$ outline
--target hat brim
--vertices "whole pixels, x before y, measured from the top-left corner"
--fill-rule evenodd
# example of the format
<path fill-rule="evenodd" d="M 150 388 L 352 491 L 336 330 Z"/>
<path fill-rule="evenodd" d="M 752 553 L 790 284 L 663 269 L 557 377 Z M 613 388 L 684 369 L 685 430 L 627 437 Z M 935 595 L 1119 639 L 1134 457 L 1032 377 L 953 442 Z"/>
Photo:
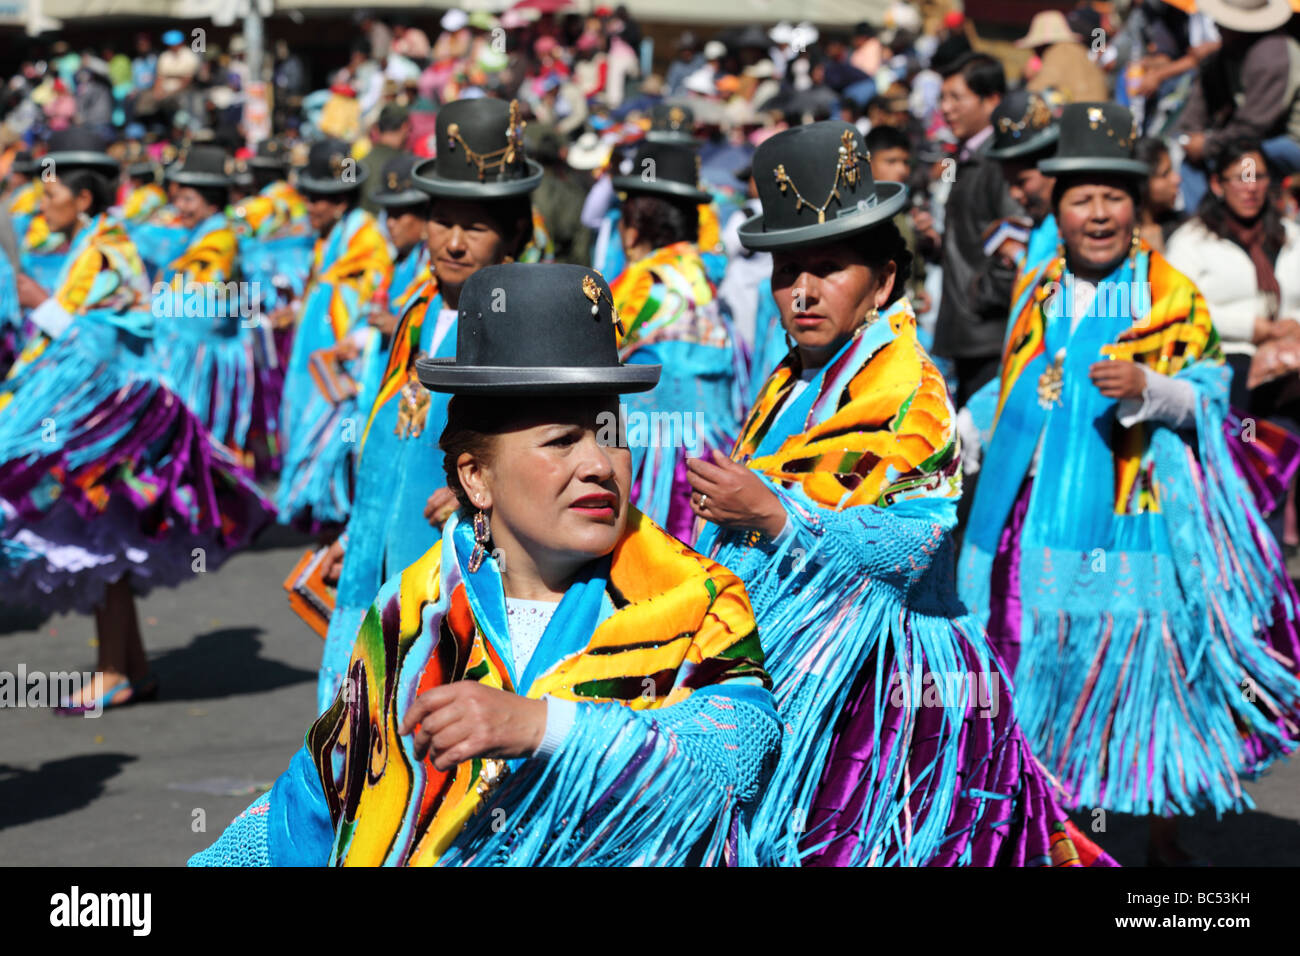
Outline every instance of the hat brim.
<path fill-rule="evenodd" d="M 1247 11 L 1232 7 L 1220 0 L 1198 0 L 1197 9 L 1219 25 L 1239 32 L 1254 33 L 1268 32 L 1286 25 L 1291 18 L 1293 11 L 1288 0 L 1275 0 L 1263 8 Z"/>
<path fill-rule="evenodd" d="M 687 145 L 696 145 L 698 141 L 692 133 L 679 131 L 663 130 L 651 130 L 645 134 L 644 139 L 648 142 Z"/>
<path fill-rule="evenodd" d="M 467 180 L 453 180 L 438 176 L 432 171 L 436 169 L 436 159 L 430 159 L 414 167 L 411 174 L 414 185 L 428 195 L 439 197 L 473 199 L 495 199 L 521 195 L 532 192 L 541 181 L 543 174 L 542 166 L 533 159 L 526 159 L 528 175 L 521 179 L 505 181 L 483 182 Z"/>
<path fill-rule="evenodd" d="M 234 183 L 234 177 L 221 174 L 206 172 L 189 172 L 182 170 L 174 170 L 169 173 L 168 180 L 178 185 L 199 188 L 226 188 Z"/>
<path fill-rule="evenodd" d="M 698 204 L 706 204 L 712 202 L 712 197 L 709 193 L 688 184 L 666 179 L 644 180 L 638 176 L 613 176 L 610 181 L 617 192 L 655 194 L 694 201 Z"/>
<path fill-rule="evenodd" d="M 557 395 L 620 394 L 649 391 L 658 383 L 663 368 L 659 365 L 628 365 L 613 367 L 552 367 L 530 368 L 491 366 L 457 366 L 454 359 L 421 359 L 416 362 L 417 377 L 425 387 L 433 391 L 457 394 L 504 395 L 538 394 Z"/>
<path fill-rule="evenodd" d="M 270 158 L 271 157 L 252 157 L 245 161 L 249 168 L 257 170 L 266 170 L 283 171 L 287 169 L 288 165 L 287 160 Z"/>
<path fill-rule="evenodd" d="M 316 178 L 311 176 L 304 171 L 300 171 L 297 177 L 297 187 L 299 192 L 326 195 L 342 194 L 360 188 L 369 176 L 369 170 L 364 166 L 358 163 L 354 170 L 357 178 L 352 182 L 342 182 L 333 178 Z"/>
<path fill-rule="evenodd" d="M 1150 165 L 1137 160 L 1115 158 L 1065 157 L 1055 157 L 1042 160 L 1037 164 L 1037 169 L 1044 174 L 1055 176 L 1073 173 L 1086 173 L 1115 174 L 1136 177 L 1145 177 L 1150 175 Z"/>
<path fill-rule="evenodd" d="M 875 184 L 878 199 L 875 205 L 853 210 L 828 221 L 790 229 L 764 230 L 764 214 L 753 217 L 741 225 L 738 232 L 742 244 L 748 249 L 766 251 L 815 245 L 842 238 L 864 231 L 892 218 L 903 209 L 907 201 L 907 189 L 902 183 L 878 180 Z"/>
<path fill-rule="evenodd" d="M 1059 141 L 1059 126 L 1053 126 L 1040 132 L 1022 142 L 1000 149 L 989 149 L 985 154 L 990 158 L 1001 161 L 1020 158 L 1043 150 Z"/>
<path fill-rule="evenodd" d="M 155 163 L 147 161 L 142 161 L 129 164 L 126 168 L 126 175 L 130 178 L 138 178 L 147 177 L 156 179 L 158 168 Z"/>
<path fill-rule="evenodd" d="M 415 189 L 407 189 L 397 192 L 372 194 L 370 199 L 375 205 L 387 209 L 423 204 L 429 202 L 431 198 L 429 194 L 421 190 Z"/>
<path fill-rule="evenodd" d="M 39 165 L 44 166 L 48 160 L 57 178 L 59 166 L 78 168 L 90 168 L 116 175 L 120 169 L 119 162 L 106 153 L 87 150 L 71 150 L 69 151 L 51 152 L 42 157 Z"/>

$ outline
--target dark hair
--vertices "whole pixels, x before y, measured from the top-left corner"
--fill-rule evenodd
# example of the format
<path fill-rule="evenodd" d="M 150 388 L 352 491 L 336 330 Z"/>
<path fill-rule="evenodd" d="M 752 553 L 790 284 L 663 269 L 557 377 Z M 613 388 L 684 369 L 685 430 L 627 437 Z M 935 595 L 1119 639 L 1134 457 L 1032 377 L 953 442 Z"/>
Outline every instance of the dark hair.
<path fill-rule="evenodd" d="M 87 211 L 88 215 L 95 216 L 109 208 L 115 200 L 115 182 L 106 175 L 94 169 L 82 167 L 59 173 L 57 177 L 76 197 L 82 190 L 88 190 L 92 198 L 91 206 Z"/>
<path fill-rule="evenodd" d="M 439 440 L 439 447 L 444 453 L 444 467 L 447 483 L 463 509 L 472 509 L 472 504 L 459 478 L 458 462 L 461 455 L 467 453 L 483 463 L 490 464 L 493 458 L 494 439 L 511 421 L 519 416 L 521 403 L 516 399 L 505 398 L 453 396 L 449 402 L 447 421 Z"/>
<path fill-rule="evenodd" d="M 1057 174 L 1051 195 L 1051 208 L 1054 213 L 1059 212 L 1059 205 L 1065 191 L 1075 185 L 1094 180 L 1096 176 L 1105 174 L 1082 173 Z M 1119 186 L 1129 194 L 1133 201 L 1135 210 L 1135 214 L 1140 212 L 1142 199 L 1142 191 L 1147 177 L 1126 176 L 1119 181 Z"/>
<path fill-rule="evenodd" d="M 359 185 L 344 191 L 338 192 L 315 192 L 309 189 L 299 188 L 299 192 L 307 202 L 322 199 L 332 202 L 345 202 L 345 211 L 350 211 L 358 206 L 361 200 L 361 189 Z"/>
<path fill-rule="evenodd" d="M 884 221 L 851 240 L 870 269 L 875 273 L 891 261 L 895 263 L 896 269 L 893 286 L 885 305 L 891 305 L 905 294 L 906 282 L 912 273 L 913 255 L 893 219 Z"/>
<path fill-rule="evenodd" d="M 249 167 L 253 178 L 254 189 L 258 191 L 273 183 L 286 178 L 284 170 L 272 167 L 253 166 Z"/>
<path fill-rule="evenodd" d="M 1260 140 L 1253 137 L 1236 137 L 1225 142 L 1210 158 L 1210 167 L 1213 176 L 1223 179 L 1223 171 L 1251 152 L 1264 156 Z M 1229 211 L 1225 201 L 1214 194 L 1213 190 L 1207 189 L 1195 213 L 1209 231 L 1220 238 L 1232 240 L 1228 227 Z M 1264 233 L 1264 252 L 1271 259 L 1275 259 L 1285 243 L 1286 238 L 1281 216 L 1273 200 L 1274 188 L 1270 185 L 1269 194 L 1261 214 Z"/>
<path fill-rule="evenodd" d="M 1143 137 L 1135 144 L 1135 158 L 1139 161 L 1146 163 L 1151 168 L 1148 176 L 1143 178 L 1139 184 L 1138 199 L 1139 210 L 1146 208 L 1149 204 L 1149 184 L 1150 176 L 1154 175 L 1160 157 L 1168 155 L 1169 151 L 1164 141 L 1156 137 Z"/>
<path fill-rule="evenodd" d="M 941 75 L 944 80 L 956 75 L 960 74 L 973 94 L 981 98 L 992 96 L 1003 96 L 1006 92 L 1006 77 L 1002 64 L 989 55 L 972 51 L 963 54 L 940 70 Z"/>
<path fill-rule="evenodd" d="M 900 148 L 911 152 L 911 143 L 905 132 L 897 127 L 885 125 L 878 125 L 872 127 L 863 140 L 868 153 Z"/>
<path fill-rule="evenodd" d="M 622 204 L 621 217 L 628 227 L 635 228 L 641 240 L 649 243 L 652 249 L 659 249 L 683 241 L 698 242 L 699 213 L 697 204 L 688 199 L 675 199 L 664 196 L 644 193 L 632 193 Z"/>
<path fill-rule="evenodd" d="M 223 209 L 230 203 L 230 187 L 190 187 L 209 205 L 218 209 Z"/>
<path fill-rule="evenodd" d="M 877 31 L 871 23 L 866 21 L 861 21 L 854 26 L 852 34 L 856 37 L 863 37 L 870 39 L 877 36 Z"/>

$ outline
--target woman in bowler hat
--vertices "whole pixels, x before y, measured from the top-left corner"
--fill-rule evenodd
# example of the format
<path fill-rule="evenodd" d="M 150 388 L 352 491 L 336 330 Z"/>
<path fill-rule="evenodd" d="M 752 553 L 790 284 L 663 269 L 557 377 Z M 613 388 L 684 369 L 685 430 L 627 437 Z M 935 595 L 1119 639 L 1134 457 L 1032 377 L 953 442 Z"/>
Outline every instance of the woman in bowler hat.
<path fill-rule="evenodd" d="M 512 264 L 487 266 L 468 277 L 460 292 L 456 356 L 421 360 L 417 372 L 425 387 L 454 396 L 440 443 L 458 506 L 429 550 L 408 567 L 394 568 L 365 616 L 346 666 L 347 678 L 283 776 L 191 864 L 198 865 L 704 865 L 753 862 L 743 815 L 758 793 L 779 732 L 748 600 L 738 578 L 659 529 L 631 505 L 631 457 L 617 436 L 619 395 L 652 388 L 661 369 L 619 362 L 611 292 L 599 274 L 582 266 Z"/>

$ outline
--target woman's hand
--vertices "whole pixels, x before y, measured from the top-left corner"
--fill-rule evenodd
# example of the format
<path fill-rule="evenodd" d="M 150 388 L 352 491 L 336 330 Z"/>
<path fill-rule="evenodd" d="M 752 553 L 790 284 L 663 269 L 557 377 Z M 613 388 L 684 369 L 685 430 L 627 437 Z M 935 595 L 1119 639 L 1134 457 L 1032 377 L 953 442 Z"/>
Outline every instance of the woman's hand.
<path fill-rule="evenodd" d="M 328 546 L 322 562 L 322 579 L 325 584 L 332 586 L 337 586 L 341 573 L 345 552 L 345 547 L 341 540 L 336 540 Z"/>
<path fill-rule="evenodd" d="M 688 479 L 692 487 L 691 506 L 695 514 L 724 528 L 738 528 L 758 530 L 773 538 L 780 534 L 786 521 L 786 514 L 779 499 L 763 481 L 750 469 L 715 450 L 712 463 L 699 459 L 687 459 Z"/>
<path fill-rule="evenodd" d="M 418 696 L 403 718 L 398 731 L 403 734 L 414 733 L 415 758 L 422 760 L 431 750 L 435 769 L 446 771 L 467 760 L 478 757 L 510 758 L 530 756 L 542 741 L 546 729 L 547 706 L 544 701 L 530 699 L 472 681 L 459 681 L 434 688 Z"/>
<path fill-rule="evenodd" d="M 444 487 L 436 490 L 429 498 L 424 509 L 424 518 L 435 528 L 441 528 L 448 518 L 457 510 L 459 503 L 454 493 L 450 488 Z"/>
<path fill-rule="evenodd" d="M 1254 340 L 1257 344 L 1269 341 L 1283 339 L 1290 339 L 1300 337 L 1300 322 L 1292 318 L 1272 320 L 1264 317 L 1255 319 L 1254 334 Z"/>
<path fill-rule="evenodd" d="M 271 312 L 269 318 L 274 328 L 279 329 L 287 328 L 293 324 L 295 319 L 295 307 L 296 303 L 290 303 L 280 306 Z"/>
<path fill-rule="evenodd" d="M 44 303 L 51 295 L 33 279 L 25 274 L 18 274 L 16 280 L 19 305 L 25 309 L 33 309 Z"/>
<path fill-rule="evenodd" d="M 373 309 L 368 316 L 368 323 L 386 336 L 391 335 L 398 324 L 398 317 L 385 309 Z"/>
<path fill-rule="evenodd" d="M 1252 359 L 1247 378 L 1247 387 L 1252 389 L 1273 379 L 1300 369 L 1300 340 L 1288 338 L 1273 340 L 1263 343 L 1256 351 Z"/>
<path fill-rule="evenodd" d="M 354 339 L 350 338 L 345 338 L 338 341 L 334 347 L 334 354 L 339 360 L 346 361 L 351 361 L 357 358 L 360 354 L 360 347 Z"/>
<path fill-rule="evenodd" d="M 1092 364 L 1089 368 L 1089 378 L 1104 396 L 1118 400 L 1142 398 L 1146 386 L 1146 379 L 1141 367 L 1131 361 L 1123 360 L 1104 360 Z"/>

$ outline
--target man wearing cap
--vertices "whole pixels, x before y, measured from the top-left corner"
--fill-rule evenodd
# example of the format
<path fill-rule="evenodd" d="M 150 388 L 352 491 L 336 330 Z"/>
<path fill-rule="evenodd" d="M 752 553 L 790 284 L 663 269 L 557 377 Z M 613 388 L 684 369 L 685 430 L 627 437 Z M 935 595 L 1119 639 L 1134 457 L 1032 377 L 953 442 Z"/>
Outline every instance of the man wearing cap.
<path fill-rule="evenodd" d="M 1188 160 L 1181 171 L 1184 197 L 1189 208 L 1195 208 L 1206 191 L 1205 159 L 1226 142 L 1242 136 L 1261 139 L 1264 158 L 1284 174 L 1300 170 L 1300 43 L 1286 31 L 1293 14 L 1289 0 L 1201 0 L 1198 7 L 1219 26 L 1223 47 L 1205 61 L 1191 89 L 1176 128 Z"/>
<path fill-rule="evenodd" d="M 279 420 L 286 437 L 286 454 L 277 501 L 278 521 L 318 532 L 338 527 L 349 515 L 354 453 L 361 426 L 356 398 L 356 369 L 345 357 L 331 353 L 345 338 L 368 331 L 367 318 L 375 297 L 391 277 L 392 261 L 388 243 L 373 216 L 360 207 L 360 191 L 368 173 L 350 156 L 345 142 L 327 139 L 312 145 L 306 167 L 298 175 L 298 187 L 307 202 L 309 220 L 318 237 L 313 256 L 312 275 L 302 301 L 286 376 Z M 279 324 L 296 317 L 282 309 L 273 317 Z"/>
<path fill-rule="evenodd" d="M 410 131 L 409 113 L 405 107 L 395 103 L 389 103 L 383 107 L 375 124 L 371 149 L 359 163 L 366 169 L 366 182 L 362 188 L 362 205 L 368 212 L 377 215 L 381 208 L 373 198 L 383 183 L 379 173 L 390 161 L 402 153 L 406 146 Z"/>
<path fill-rule="evenodd" d="M 181 95 L 189 88 L 198 72 L 200 64 L 199 58 L 185 43 L 185 35 L 179 30 L 172 29 L 163 34 L 162 40 L 165 48 L 156 61 L 153 86 L 138 98 L 135 111 L 139 117 L 159 116 L 165 122 L 170 125 L 174 113 L 181 108 Z"/>

